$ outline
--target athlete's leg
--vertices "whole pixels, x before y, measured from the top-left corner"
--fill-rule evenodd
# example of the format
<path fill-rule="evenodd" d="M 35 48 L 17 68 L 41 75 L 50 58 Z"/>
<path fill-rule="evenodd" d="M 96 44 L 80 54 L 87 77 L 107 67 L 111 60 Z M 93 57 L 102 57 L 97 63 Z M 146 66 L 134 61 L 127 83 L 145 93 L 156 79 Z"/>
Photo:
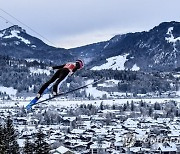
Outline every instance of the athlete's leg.
<path fill-rule="evenodd" d="M 57 80 L 53 86 L 53 94 L 57 94 L 59 87 L 60 84 L 62 84 L 63 80 L 64 82 L 67 77 L 69 73 L 69 70 L 67 69 L 63 69 L 59 75 L 59 79 Z"/>
<path fill-rule="evenodd" d="M 58 70 L 52 77 L 51 79 L 44 84 L 43 84 L 38 93 L 38 94 L 40 98 L 42 94 L 47 87 L 56 80 L 58 79 L 60 72 L 60 70 Z"/>

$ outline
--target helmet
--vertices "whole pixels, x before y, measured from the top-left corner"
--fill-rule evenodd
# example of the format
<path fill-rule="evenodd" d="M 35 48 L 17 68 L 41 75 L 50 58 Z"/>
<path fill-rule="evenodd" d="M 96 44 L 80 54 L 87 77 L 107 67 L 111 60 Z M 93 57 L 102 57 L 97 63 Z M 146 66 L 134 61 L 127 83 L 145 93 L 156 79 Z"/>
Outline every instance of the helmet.
<path fill-rule="evenodd" d="M 84 62 L 82 60 L 78 59 L 79 60 L 75 60 L 77 61 L 75 62 L 79 64 L 79 69 L 82 69 L 84 66 Z"/>

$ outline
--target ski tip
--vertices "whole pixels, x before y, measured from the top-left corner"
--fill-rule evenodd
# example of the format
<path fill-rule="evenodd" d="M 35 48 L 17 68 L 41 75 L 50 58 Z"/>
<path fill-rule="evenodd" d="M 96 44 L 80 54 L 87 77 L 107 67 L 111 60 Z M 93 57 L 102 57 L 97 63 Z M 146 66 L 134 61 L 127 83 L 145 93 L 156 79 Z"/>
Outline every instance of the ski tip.
<path fill-rule="evenodd" d="M 37 103 L 38 99 L 36 97 L 32 100 L 31 101 L 26 107 L 26 110 L 31 110 L 33 105 L 35 105 Z"/>
<path fill-rule="evenodd" d="M 28 105 L 25 107 L 27 111 L 31 110 L 32 108 L 32 106 L 30 105 Z"/>

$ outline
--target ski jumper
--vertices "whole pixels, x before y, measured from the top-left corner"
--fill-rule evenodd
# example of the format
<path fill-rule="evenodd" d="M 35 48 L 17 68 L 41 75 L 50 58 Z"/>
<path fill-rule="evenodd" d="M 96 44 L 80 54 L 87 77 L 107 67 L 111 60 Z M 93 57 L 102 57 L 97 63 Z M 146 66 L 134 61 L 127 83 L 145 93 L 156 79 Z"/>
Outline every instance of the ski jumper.
<path fill-rule="evenodd" d="M 59 87 L 58 87 L 62 82 L 63 81 L 68 77 L 68 75 L 72 74 L 78 70 L 82 69 L 84 66 L 84 64 L 82 60 L 76 60 L 76 62 L 74 63 L 69 63 L 59 66 L 55 66 L 51 68 L 56 69 L 58 69 L 54 75 L 53 75 L 51 79 L 44 84 L 43 84 L 35 98 L 32 100 L 31 101 L 26 107 L 27 110 L 30 110 L 31 109 L 33 105 L 35 105 L 45 91 L 49 89 L 47 88 L 52 85 L 51 84 L 53 85 L 53 94 L 57 96 L 57 93 L 59 89 Z"/>
<path fill-rule="evenodd" d="M 50 84 L 54 83 L 53 88 L 53 92 L 55 92 L 57 94 L 59 88 L 58 87 L 59 84 L 63 82 L 61 81 L 64 81 L 68 76 L 69 75 L 73 74 L 77 69 L 76 64 L 74 63 L 69 63 L 59 66 L 55 66 L 51 68 L 55 69 L 59 69 L 56 72 L 49 81 L 46 82 L 41 88 L 38 93 L 40 94 L 40 97 L 42 95 L 44 91 Z"/>

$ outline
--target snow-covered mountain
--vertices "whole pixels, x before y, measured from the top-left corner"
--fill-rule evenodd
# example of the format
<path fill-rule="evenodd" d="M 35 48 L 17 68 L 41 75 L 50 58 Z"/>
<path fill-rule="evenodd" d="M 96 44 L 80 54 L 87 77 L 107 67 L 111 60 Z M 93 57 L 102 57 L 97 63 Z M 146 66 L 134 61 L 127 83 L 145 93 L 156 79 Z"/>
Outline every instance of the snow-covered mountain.
<path fill-rule="evenodd" d="M 130 33 L 122 35 L 117 35 L 108 41 L 90 45 L 74 49 L 71 50 L 81 54 L 82 57 L 87 58 L 91 56 L 95 57 L 92 61 L 91 65 L 93 70 L 98 69 L 96 70 L 103 69 L 127 69 L 134 70 L 151 71 L 155 70 L 164 71 L 171 71 L 180 66 L 180 22 L 164 22 L 150 30 L 151 31 L 143 32 Z"/>
<path fill-rule="evenodd" d="M 26 33 L 26 31 L 20 27 L 16 25 L 13 26 L 8 28 L 0 31 L 0 54 L 2 55 L 6 55 L 17 58 L 24 59 L 38 59 L 42 61 L 46 61 L 63 62 L 63 61 L 68 59 L 72 59 L 72 56 L 66 52 L 66 50 L 62 48 L 57 48 L 50 46 L 46 44 L 42 41 L 41 40 Z"/>
<path fill-rule="evenodd" d="M 29 35 L 26 31 L 21 28 L 17 26 L 13 26 L 9 28 L 0 31 L 0 55 L 7 55 L 18 58 L 23 59 L 38 59 L 44 61 L 51 61 L 59 64 L 76 59 L 82 58 L 85 62 L 87 68 L 94 70 L 105 69 L 122 70 L 127 69 L 131 70 L 152 71 L 171 71 L 179 67 L 180 67 L 180 23 L 173 21 L 171 22 L 164 22 L 150 30 L 141 32 L 123 34 L 114 36 L 113 38 L 107 41 L 92 44 L 76 48 L 70 49 L 55 48 L 46 44 L 39 39 Z"/>

